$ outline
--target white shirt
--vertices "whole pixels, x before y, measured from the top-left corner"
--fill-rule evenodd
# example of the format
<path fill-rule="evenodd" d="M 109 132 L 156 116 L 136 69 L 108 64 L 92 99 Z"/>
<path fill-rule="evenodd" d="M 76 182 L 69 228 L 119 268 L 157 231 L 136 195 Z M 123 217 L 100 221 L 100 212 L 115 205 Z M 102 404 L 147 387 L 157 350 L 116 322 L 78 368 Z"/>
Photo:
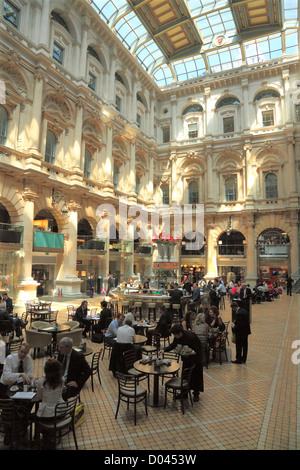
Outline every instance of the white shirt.
<path fill-rule="evenodd" d="M 20 360 L 17 352 L 13 354 L 8 355 L 5 360 L 3 368 L 3 371 L 0 382 L 7 386 L 11 386 L 17 382 L 24 382 L 18 371 L 19 364 Z M 28 354 L 23 361 L 24 372 L 31 380 L 33 377 L 33 368 L 31 356 Z"/>
<path fill-rule="evenodd" d="M 120 343 L 126 343 L 133 344 L 134 342 L 135 335 L 135 331 L 132 327 L 128 325 L 125 325 L 118 328 L 117 337 L 117 342 Z"/>

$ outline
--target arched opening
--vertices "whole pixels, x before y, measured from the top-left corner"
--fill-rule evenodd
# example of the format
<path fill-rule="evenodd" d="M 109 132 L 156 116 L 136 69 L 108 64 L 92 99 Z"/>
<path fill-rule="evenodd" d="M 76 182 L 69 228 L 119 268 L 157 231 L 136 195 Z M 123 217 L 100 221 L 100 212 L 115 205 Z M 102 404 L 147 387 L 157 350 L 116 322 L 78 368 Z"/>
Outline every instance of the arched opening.
<path fill-rule="evenodd" d="M 286 280 L 288 271 L 288 262 L 290 247 L 290 239 L 286 232 L 277 228 L 269 228 L 260 233 L 257 239 L 257 244 L 259 261 L 260 279 L 263 282 L 283 284 Z"/>
<path fill-rule="evenodd" d="M 244 235 L 240 232 L 232 229 L 229 233 L 225 232 L 220 235 L 218 243 L 218 254 L 221 256 L 245 256 L 245 245 L 244 243 L 245 239 Z"/>

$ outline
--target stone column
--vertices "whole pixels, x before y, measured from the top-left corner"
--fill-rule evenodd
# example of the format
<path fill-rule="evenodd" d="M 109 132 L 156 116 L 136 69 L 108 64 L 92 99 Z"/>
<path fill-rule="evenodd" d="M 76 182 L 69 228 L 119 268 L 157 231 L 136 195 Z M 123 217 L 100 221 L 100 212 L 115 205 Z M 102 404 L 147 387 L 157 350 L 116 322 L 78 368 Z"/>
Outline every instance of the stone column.
<path fill-rule="evenodd" d="M 257 274 L 257 247 L 256 249 L 254 230 L 255 225 L 253 219 L 247 221 L 247 268 L 246 283 L 249 283 L 250 287 L 255 287 L 258 275 Z"/>
<path fill-rule="evenodd" d="M 172 116 L 171 137 L 171 140 L 175 141 L 177 138 L 177 128 L 176 124 L 177 118 L 177 96 L 175 95 L 171 95 Z"/>
<path fill-rule="evenodd" d="M 85 16 L 83 17 L 82 26 L 82 33 L 80 51 L 79 73 L 79 77 L 85 79 L 86 79 L 86 74 L 87 54 L 87 48 L 88 44 L 87 40 L 88 36 L 88 31 L 90 26 L 90 22 L 88 18 Z"/>
<path fill-rule="evenodd" d="M 111 53 L 110 57 L 111 57 L 110 71 L 109 86 L 109 101 L 113 103 L 115 103 L 115 80 L 116 62 L 117 52 L 116 48 L 112 47 Z"/>
<path fill-rule="evenodd" d="M 81 184 L 83 173 L 81 166 L 81 153 L 82 135 L 83 113 L 83 103 L 81 99 L 79 99 L 76 104 L 76 113 L 74 133 L 73 147 L 71 149 L 71 162 L 72 168 L 71 166 L 72 172 L 71 179 L 73 183 Z"/>
<path fill-rule="evenodd" d="M 114 196 L 113 173 L 113 169 L 114 167 L 112 151 L 113 133 L 113 124 L 111 121 L 106 124 L 106 148 L 104 152 L 104 161 L 102 165 L 103 171 L 103 182 L 105 186 L 103 191 L 103 195 L 109 195 Z"/>
<path fill-rule="evenodd" d="M 205 98 L 205 135 L 208 136 L 212 134 L 212 116 L 213 110 L 212 112 L 211 95 L 211 91 L 210 87 L 206 87 L 204 92 Z"/>
<path fill-rule="evenodd" d="M 41 17 L 40 32 L 39 39 L 40 45 L 41 45 L 45 46 L 48 50 L 49 46 L 49 39 L 50 17 L 50 0 L 42 0 L 42 8 Z"/>
<path fill-rule="evenodd" d="M 293 136 L 288 136 L 287 138 L 288 154 L 288 160 L 289 162 L 288 167 L 289 175 L 288 173 L 289 184 L 289 188 L 290 198 L 293 198 L 295 203 L 298 204 L 297 182 L 296 181 L 297 175 L 296 171 L 295 158 L 295 140 Z"/>
<path fill-rule="evenodd" d="M 34 207 L 35 201 L 38 197 L 37 193 L 29 187 L 26 187 L 23 194 L 24 206 L 22 225 L 23 225 L 23 249 L 19 251 L 21 252 L 20 275 L 18 285 L 17 303 L 23 304 L 25 300 L 33 300 L 36 296 L 36 291 L 38 284 L 32 277 L 32 263 L 33 241 L 33 233 Z"/>
<path fill-rule="evenodd" d="M 242 123 L 244 132 L 245 132 L 249 131 L 250 126 L 249 125 L 249 106 L 248 87 L 248 79 L 242 79 L 243 100 L 243 114 Z"/>
<path fill-rule="evenodd" d="M 42 72 L 38 71 L 35 73 L 33 102 L 32 106 L 30 126 L 29 135 L 30 148 L 28 150 L 29 153 L 40 156 L 40 150 L 39 152 L 40 144 L 40 133 L 42 114 L 42 104 L 43 82 L 43 77 Z"/>
<path fill-rule="evenodd" d="M 292 228 L 291 235 L 292 233 L 291 239 L 290 254 L 290 258 L 291 262 L 290 263 L 291 275 L 295 274 L 298 270 L 300 268 L 299 253 L 299 228 L 298 215 L 296 211 L 295 213 L 291 218 L 291 230 Z"/>
<path fill-rule="evenodd" d="M 207 263 L 205 279 L 210 280 L 212 280 L 216 278 L 218 274 L 217 265 L 217 245 L 215 244 L 214 235 L 214 231 L 215 227 L 212 223 L 208 223 L 207 228 Z"/>
<path fill-rule="evenodd" d="M 136 163 L 135 154 L 136 148 L 134 139 L 131 139 L 129 143 L 130 154 L 129 171 L 128 179 L 129 183 L 129 194 L 128 201 L 131 202 L 136 202 L 136 176 L 135 161 Z"/>
<path fill-rule="evenodd" d="M 207 156 L 207 208 L 209 207 L 213 207 L 214 205 L 214 199 L 215 189 L 213 181 L 213 154 L 211 149 L 208 149 Z"/>
<path fill-rule="evenodd" d="M 170 158 L 171 164 L 171 204 L 177 204 L 178 199 L 177 196 L 177 158 L 176 154 L 172 153 Z"/>
<path fill-rule="evenodd" d="M 64 251 L 62 265 L 56 281 L 56 285 L 57 291 L 60 287 L 63 296 L 80 296 L 80 286 L 82 281 L 76 276 L 77 260 L 77 239 L 78 217 L 78 211 L 80 210 L 81 206 L 74 201 L 70 201 L 68 205 L 69 213 L 68 227 L 67 228 L 68 232 L 65 236 Z"/>

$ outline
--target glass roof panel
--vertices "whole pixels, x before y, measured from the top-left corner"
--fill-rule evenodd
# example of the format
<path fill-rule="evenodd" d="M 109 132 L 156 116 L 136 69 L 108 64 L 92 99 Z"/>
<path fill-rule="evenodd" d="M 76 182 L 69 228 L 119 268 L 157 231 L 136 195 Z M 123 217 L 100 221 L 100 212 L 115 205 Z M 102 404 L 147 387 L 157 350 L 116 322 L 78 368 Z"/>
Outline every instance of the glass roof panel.
<path fill-rule="evenodd" d="M 283 53 L 288 54 L 294 54 L 299 53 L 298 40 L 298 33 L 299 21 L 298 16 L 299 0 L 277 0 L 276 4 L 282 7 L 282 25 L 276 33 L 265 28 L 266 35 L 262 37 L 263 30 L 258 28 L 257 38 L 253 37 L 253 28 L 248 29 L 243 37 L 239 32 L 234 7 L 237 2 L 226 0 L 179 0 L 179 2 L 186 6 L 203 42 L 201 50 L 194 56 L 183 59 L 168 61 L 159 48 L 155 40 L 155 35 L 150 34 L 137 15 L 146 5 L 155 10 L 155 4 L 151 5 L 152 0 L 144 0 L 138 3 L 136 7 L 131 7 L 127 0 L 87 0 L 99 14 L 104 21 L 115 30 L 119 38 L 124 44 L 136 57 L 140 63 L 153 77 L 159 86 L 164 86 L 176 81 L 188 80 L 209 73 L 214 73 L 236 67 L 240 67 L 243 63 L 242 48 L 244 52 L 245 61 L 247 65 L 280 57 Z M 216 41 L 219 36 L 224 37 L 221 46 Z M 240 2 L 241 8 L 246 5 L 247 0 Z M 282 44 L 282 35 L 286 37 Z M 248 34 L 252 34 L 252 40 Z"/>

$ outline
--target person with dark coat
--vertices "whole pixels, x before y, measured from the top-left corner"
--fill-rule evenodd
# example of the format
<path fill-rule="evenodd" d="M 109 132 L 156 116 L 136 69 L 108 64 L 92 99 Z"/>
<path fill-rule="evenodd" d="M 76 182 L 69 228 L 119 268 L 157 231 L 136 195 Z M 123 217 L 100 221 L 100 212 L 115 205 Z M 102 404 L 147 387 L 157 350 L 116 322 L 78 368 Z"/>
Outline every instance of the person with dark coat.
<path fill-rule="evenodd" d="M 178 284 L 176 283 L 172 292 L 170 299 L 171 306 L 173 304 L 179 304 L 181 303 L 181 299 L 183 295 L 183 293 L 182 291 L 178 289 Z"/>
<path fill-rule="evenodd" d="M 60 340 L 58 346 L 58 360 L 62 365 L 65 384 L 65 388 L 62 395 L 63 399 L 66 400 L 79 394 L 81 390 L 91 374 L 91 369 L 84 356 L 81 352 L 78 352 L 73 349 L 73 342 L 71 338 L 65 337 Z"/>
<path fill-rule="evenodd" d="M 247 299 L 247 300 L 251 298 L 252 296 L 252 292 L 250 288 L 244 283 L 242 283 L 241 286 L 239 293 L 239 298 L 242 300 Z"/>
<path fill-rule="evenodd" d="M 115 280 L 112 275 L 109 275 L 108 279 L 107 280 L 107 290 L 106 295 L 109 296 L 109 293 L 111 289 L 115 287 Z"/>
<path fill-rule="evenodd" d="M 182 325 L 176 324 L 172 327 L 171 332 L 174 337 L 173 342 L 168 346 L 163 349 L 163 352 L 167 352 L 177 348 L 178 345 L 187 346 L 195 352 L 195 354 L 187 356 L 181 356 L 183 363 L 183 369 L 188 368 L 195 365 L 191 377 L 191 389 L 193 390 L 194 402 L 199 401 L 199 394 L 204 391 L 203 369 L 202 360 L 202 347 L 201 342 L 195 333 L 191 331 L 187 330 L 183 330 Z"/>
<path fill-rule="evenodd" d="M 80 327 L 84 328 L 83 331 L 83 337 L 86 337 L 91 328 L 91 321 L 87 319 L 87 310 L 88 302 L 84 300 L 81 304 L 76 310 L 75 315 L 73 319 L 74 321 L 78 321 L 80 323 Z"/>
<path fill-rule="evenodd" d="M 215 307 L 219 308 L 220 297 L 219 297 L 217 292 L 216 289 L 216 285 L 213 285 L 209 293 L 209 300 L 210 306 L 217 306 Z"/>
<path fill-rule="evenodd" d="M 246 363 L 248 350 L 248 337 L 251 332 L 249 317 L 247 310 L 238 306 L 237 302 L 232 302 L 231 307 L 235 315 L 235 321 L 232 327 L 232 332 L 235 333 L 236 339 L 236 360 L 232 363 L 239 364 Z"/>
<path fill-rule="evenodd" d="M 293 296 L 292 295 L 292 285 L 294 281 L 291 277 L 290 275 L 287 279 L 287 295 Z"/>
<path fill-rule="evenodd" d="M 112 316 L 111 309 L 106 306 L 108 305 L 107 303 L 104 299 L 101 303 L 101 305 L 102 309 L 100 313 L 100 317 L 98 322 L 95 326 L 95 331 L 99 332 L 100 331 L 107 328 L 109 324 L 112 320 Z"/>
<path fill-rule="evenodd" d="M 195 307 L 199 305 L 200 305 L 201 301 L 201 294 L 200 287 L 196 284 L 198 283 L 194 283 L 192 293 L 192 298 L 190 303 L 190 307 L 194 308 Z"/>
<path fill-rule="evenodd" d="M 172 321 L 172 316 L 169 310 L 165 309 L 165 307 L 161 307 L 161 315 L 159 319 L 155 328 L 150 330 L 147 330 L 147 345 L 151 345 L 152 343 L 152 334 L 155 333 L 159 333 L 163 336 L 168 328 L 171 329 Z"/>
<path fill-rule="evenodd" d="M 94 277 L 92 274 L 89 279 L 87 281 L 87 295 L 88 295 L 92 298 L 94 297 L 95 293 L 95 282 Z"/>
<path fill-rule="evenodd" d="M 5 291 L 2 295 L 2 298 L 3 300 L 6 304 L 6 309 L 7 313 L 12 314 L 13 312 L 13 303 L 12 299 L 8 296 L 6 292 Z"/>

